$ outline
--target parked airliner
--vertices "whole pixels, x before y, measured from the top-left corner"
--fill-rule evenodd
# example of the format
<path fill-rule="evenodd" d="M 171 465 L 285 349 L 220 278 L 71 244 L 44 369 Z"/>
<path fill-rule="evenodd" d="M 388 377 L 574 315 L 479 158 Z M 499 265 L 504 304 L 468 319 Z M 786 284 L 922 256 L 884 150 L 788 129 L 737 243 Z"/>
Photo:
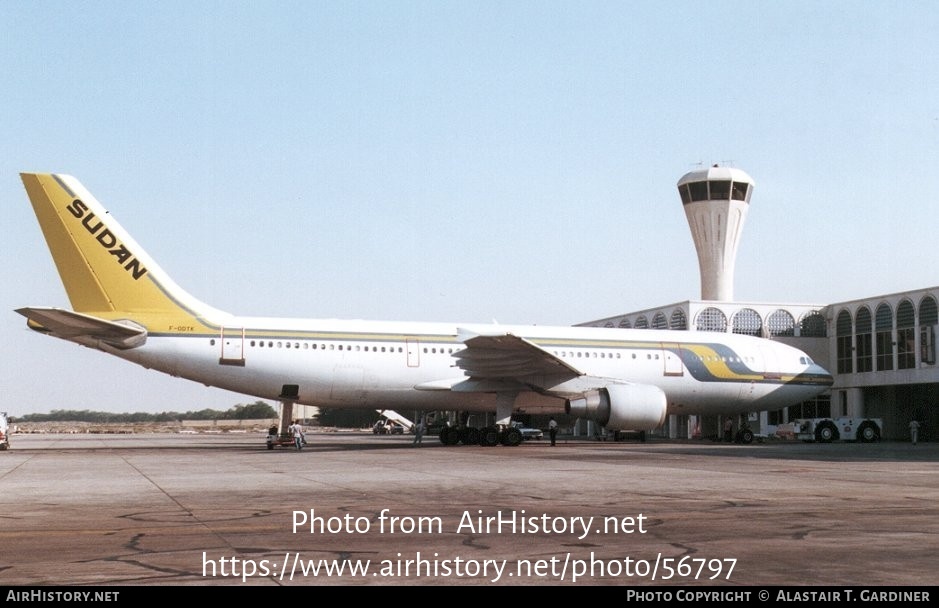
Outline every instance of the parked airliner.
<path fill-rule="evenodd" d="M 397 409 L 415 411 L 495 412 L 495 424 L 480 429 L 457 426 L 442 431 L 442 442 L 517 445 L 522 437 L 510 423 L 512 413 L 567 413 L 594 421 L 610 430 L 648 430 L 661 426 L 669 414 L 731 414 L 780 408 L 812 398 L 832 385 L 832 376 L 798 349 L 770 340 L 736 334 L 662 330 L 244 317 L 224 312 L 201 302 L 177 285 L 73 176 L 23 173 L 22 179 L 71 304 L 71 308 L 20 307 L 30 329 L 95 349 L 170 375 L 284 404 L 282 423 L 291 417 L 294 403 L 335 408 Z"/>

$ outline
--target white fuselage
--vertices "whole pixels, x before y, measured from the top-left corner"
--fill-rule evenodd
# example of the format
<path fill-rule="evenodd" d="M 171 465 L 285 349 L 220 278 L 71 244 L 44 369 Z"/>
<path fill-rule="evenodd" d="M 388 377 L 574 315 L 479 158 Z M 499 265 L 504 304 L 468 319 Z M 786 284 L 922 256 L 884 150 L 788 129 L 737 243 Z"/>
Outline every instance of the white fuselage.
<path fill-rule="evenodd" d="M 285 384 L 297 386 L 296 403 L 329 407 L 428 409 L 476 411 L 493 409 L 494 393 L 419 389 L 423 384 L 467 378 L 452 356 L 464 348 L 460 334 L 499 331 L 527 339 L 586 375 L 621 382 L 658 386 L 666 394 L 669 413 L 698 414 L 745 412 L 785 407 L 815 396 L 830 383 L 831 377 L 797 348 L 763 339 L 720 333 L 592 328 L 253 318 L 231 318 L 217 335 L 186 336 L 151 334 L 144 346 L 125 351 L 104 347 L 106 351 L 149 368 L 216 387 L 268 399 L 282 398 Z M 533 391 L 522 391 L 514 404 L 519 409 L 544 408 L 561 411 L 565 400 Z"/>

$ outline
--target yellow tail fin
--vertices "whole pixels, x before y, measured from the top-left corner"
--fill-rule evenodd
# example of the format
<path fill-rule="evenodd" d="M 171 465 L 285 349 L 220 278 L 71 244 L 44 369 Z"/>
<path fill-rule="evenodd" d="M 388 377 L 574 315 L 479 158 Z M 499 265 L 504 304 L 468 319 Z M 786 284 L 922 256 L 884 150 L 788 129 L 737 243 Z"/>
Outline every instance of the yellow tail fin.
<path fill-rule="evenodd" d="M 178 333 L 198 332 L 217 327 L 220 318 L 227 315 L 204 304 L 180 288 L 166 274 L 76 179 L 68 175 L 22 173 L 21 177 L 71 303 L 75 311 L 106 319 L 132 318 L 152 331 Z"/>

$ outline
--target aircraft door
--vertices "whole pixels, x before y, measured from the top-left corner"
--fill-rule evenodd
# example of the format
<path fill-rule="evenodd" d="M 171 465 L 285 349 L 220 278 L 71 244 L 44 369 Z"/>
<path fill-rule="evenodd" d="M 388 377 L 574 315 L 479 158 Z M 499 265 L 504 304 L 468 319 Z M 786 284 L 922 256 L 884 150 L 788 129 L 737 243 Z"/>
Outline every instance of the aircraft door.
<path fill-rule="evenodd" d="M 753 365 L 755 371 L 762 374 L 764 378 L 772 379 L 781 377 L 781 369 L 778 359 L 772 349 L 764 348 L 761 346 L 759 350 L 760 357 Z"/>
<path fill-rule="evenodd" d="M 674 343 L 667 345 L 661 343 L 664 362 L 664 376 L 682 376 L 684 370 L 680 355 L 681 349 L 680 344 Z"/>
<path fill-rule="evenodd" d="M 408 367 L 420 367 L 419 341 L 417 339 L 409 338 L 406 341 L 407 363 Z"/>
<path fill-rule="evenodd" d="M 778 380 L 782 378 L 780 364 L 775 352 L 770 348 L 765 348 L 760 346 L 757 351 L 757 355 L 754 362 L 748 366 L 757 374 L 760 375 L 766 380 Z M 742 393 L 741 396 L 746 396 L 753 397 L 758 388 L 758 383 L 751 382 L 748 386 L 749 388 L 749 395 Z"/>
<path fill-rule="evenodd" d="M 226 365 L 245 366 L 244 352 L 245 332 L 244 328 L 228 328 L 222 327 L 220 331 L 220 337 L 221 349 L 219 361 L 219 365 Z"/>

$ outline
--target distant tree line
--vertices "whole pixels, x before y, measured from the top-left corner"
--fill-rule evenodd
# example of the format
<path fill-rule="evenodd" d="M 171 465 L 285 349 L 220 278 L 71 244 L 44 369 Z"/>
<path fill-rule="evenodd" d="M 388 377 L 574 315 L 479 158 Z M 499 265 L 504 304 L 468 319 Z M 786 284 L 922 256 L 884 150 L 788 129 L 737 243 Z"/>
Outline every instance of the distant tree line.
<path fill-rule="evenodd" d="M 317 421 L 320 425 L 325 427 L 358 428 L 371 427 L 381 416 L 373 409 L 320 408 Z"/>
<path fill-rule="evenodd" d="M 236 420 L 278 418 L 277 411 L 267 403 L 259 400 L 251 404 L 238 404 L 227 410 L 204 409 L 200 411 L 148 413 L 143 412 L 131 413 L 119 413 L 85 410 L 53 410 L 47 414 L 29 414 L 16 417 L 17 422 L 58 422 L 121 423 L 170 422 L 186 420 Z"/>

